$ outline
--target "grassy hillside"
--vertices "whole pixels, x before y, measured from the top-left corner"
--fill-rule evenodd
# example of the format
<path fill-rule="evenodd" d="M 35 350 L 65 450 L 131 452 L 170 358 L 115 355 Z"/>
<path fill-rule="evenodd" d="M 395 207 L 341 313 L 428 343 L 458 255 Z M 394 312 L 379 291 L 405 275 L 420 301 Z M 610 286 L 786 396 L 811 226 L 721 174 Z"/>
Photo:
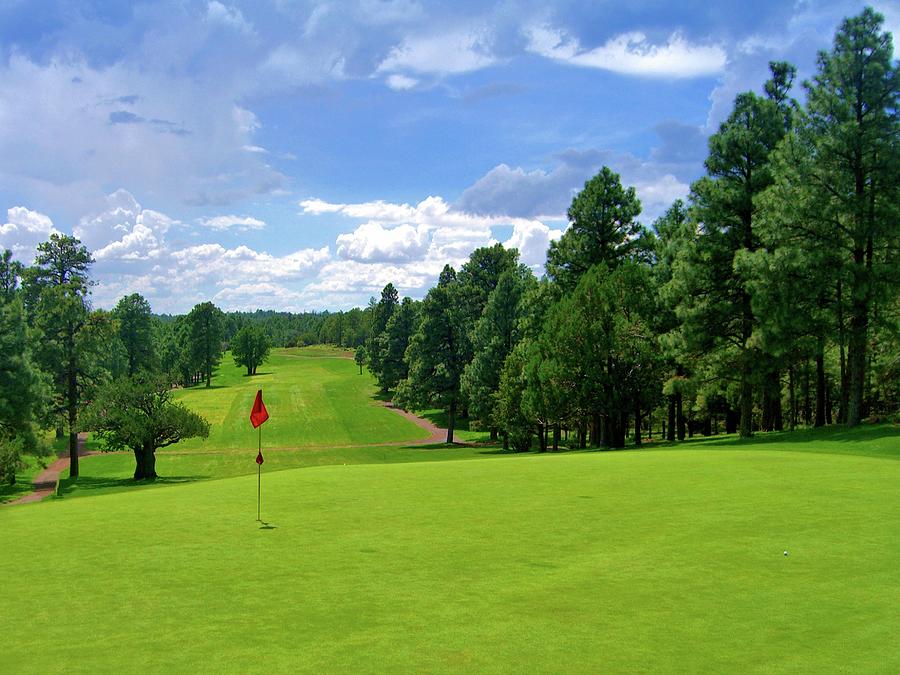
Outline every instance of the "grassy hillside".
<path fill-rule="evenodd" d="M 264 447 L 284 448 L 340 446 L 410 441 L 428 437 L 428 433 L 383 407 L 373 397 L 376 386 L 367 370 L 361 375 L 353 360 L 342 357 L 343 352 L 320 348 L 274 349 L 268 362 L 260 367 L 256 376 L 247 377 L 244 369 L 234 366 L 230 353 L 226 353 L 211 388 L 197 387 L 180 391 L 177 396 L 187 405 L 208 419 L 212 427 L 209 440 L 187 440 L 178 445 L 178 450 L 206 450 L 215 451 L 256 448 L 258 434 L 249 423 L 249 415 L 257 389 L 262 388 L 270 418 L 263 428 Z"/>
<path fill-rule="evenodd" d="M 698 443 L 693 449 L 514 457 L 487 461 L 337 466 L 275 472 L 264 476 L 263 529 L 255 522 L 256 476 L 250 476 L 0 510 L 1 574 L 20 590 L 6 594 L 0 620 L 5 668 L 11 672 L 161 670 L 222 672 L 321 671 L 659 671 L 822 672 L 848 668 L 860 672 L 897 672 L 900 658 L 892 645 L 900 626 L 900 541 L 895 520 L 900 503 L 900 462 L 884 457 L 788 452 L 766 443 L 721 451 Z M 897 453 L 898 434 L 887 433 L 877 441 Z"/>

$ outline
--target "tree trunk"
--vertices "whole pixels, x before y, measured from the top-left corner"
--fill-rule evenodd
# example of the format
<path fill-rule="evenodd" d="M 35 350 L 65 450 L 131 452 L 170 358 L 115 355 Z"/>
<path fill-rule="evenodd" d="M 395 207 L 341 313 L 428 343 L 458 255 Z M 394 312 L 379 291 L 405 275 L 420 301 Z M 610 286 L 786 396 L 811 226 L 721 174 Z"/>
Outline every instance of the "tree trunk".
<path fill-rule="evenodd" d="M 447 441 L 445 441 L 449 444 L 453 444 L 453 440 L 455 420 L 456 408 L 456 401 L 455 399 L 451 401 L 449 408 L 448 420 Z"/>
<path fill-rule="evenodd" d="M 740 395 L 740 428 L 739 435 L 742 437 L 748 437 L 752 436 L 752 414 L 753 410 L 752 391 L 753 387 L 748 373 L 746 367 L 744 367 L 741 374 Z"/>
<path fill-rule="evenodd" d="M 840 374 L 840 399 L 838 417 L 838 423 L 846 423 L 847 417 L 847 411 L 849 400 L 849 381 L 847 369 L 845 347 L 846 340 L 843 313 L 842 290 L 842 282 L 839 278 L 837 285 L 837 313 Z"/>
<path fill-rule="evenodd" d="M 581 449 L 585 449 L 587 444 L 587 420 L 583 417 L 579 420 L 578 433 L 578 447 Z"/>
<path fill-rule="evenodd" d="M 498 431 L 496 427 L 491 427 L 490 430 L 490 440 L 495 442 L 498 438 Z"/>
<path fill-rule="evenodd" d="M 790 431 L 794 431 L 796 426 L 797 418 L 797 404 L 795 388 L 794 373 L 793 363 L 789 368 L 788 376 L 789 378 L 789 404 L 790 408 L 789 413 L 789 427 Z"/>
<path fill-rule="evenodd" d="M 771 389 L 770 394 L 771 398 L 773 422 L 773 427 L 775 431 L 782 431 L 784 430 L 781 390 L 781 371 L 777 369 L 771 373 L 770 378 Z"/>
<path fill-rule="evenodd" d="M 79 474 L 78 439 L 77 436 L 77 404 L 78 400 L 77 381 L 74 364 L 70 364 L 68 372 L 68 391 L 67 395 L 69 442 L 69 455 L 70 459 L 69 474 L 70 478 L 77 478 Z"/>
<path fill-rule="evenodd" d="M 726 428 L 726 434 L 737 433 L 740 423 L 740 410 L 734 410 L 729 406 L 726 412 L 725 422 Z"/>
<path fill-rule="evenodd" d="M 155 448 L 150 444 L 144 444 L 141 448 L 134 450 L 136 465 L 134 476 L 134 480 L 153 480 L 158 477 L 155 468 Z"/>
<path fill-rule="evenodd" d="M 668 398 L 667 423 L 667 429 L 664 433 L 667 441 L 675 441 L 675 429 L 676 425 L 675 422 L 676 412 L 675 399 L 674 395 L 669 395 Z"/>
<path fill-rule="evenodd" d="M 809 364 L 808 359 L 804 359 L 802 388 L 803 402 L 803 416 L 804 422 L 808 427 L 812 420 L 810 390 Z"/>
<path fill-rule="evenodd" d="M 635 433 L 634 440 L 634 446 L 640 447 L 642 443 L 641 432 L 642 420 L 641 407 L 639 403 L 635 403 L 634 415 L 635 419 L 634 424 Z"/>
<path fill-rule="evenodd" d="M 600 447 L 603 441 L 601 427 L 602 426 L 601 417 L 598 413 L 593 413 L 591 419 L 591 447 Z"/>
<path fill-rule="evenodd" d="M 848 426 L 855 426 L 859 424 L 862 418 L 863 410 L 863 396 L 865 377 L 866 351 L 866 344 L 868 324 L 868 303 L 867 298 L 868 292 L 859 287 L 864 285 L 864 279 L 854 278 L 854 285 L 858 288 L 854 289 L 850 325 L 848 351 L 849 373 L 849 395 L 847 421 Z M 856 278 L 863 276 L 864 254 L 862 248 L 857 248 L 854 252 L 854 270 Z"/>
<path fill-rule="evenodd" d="M 679 441 L 683 441 L 685 438 L 685 421 L 683 413 L 683 396 L 680 392 L 675 395 L 675 414 L 677 430 L 677 437 Z"/>
<path fill-rule="evenodd" d="M 544 453 L 547 449 L 546 437 L 544 431 L 546 426 L 542 423 L 538 423 L 537 427 L 538 431 L 539 447 L 539 452 Z"/>
<path fill-rule="evenodd" d="M 820 339 L 816 355 L 816 401 L 815 418 L 814 427 L 820 427 L 825 425 L 825 382 L 824 359 L 824 348 L 823 341 Z"/>

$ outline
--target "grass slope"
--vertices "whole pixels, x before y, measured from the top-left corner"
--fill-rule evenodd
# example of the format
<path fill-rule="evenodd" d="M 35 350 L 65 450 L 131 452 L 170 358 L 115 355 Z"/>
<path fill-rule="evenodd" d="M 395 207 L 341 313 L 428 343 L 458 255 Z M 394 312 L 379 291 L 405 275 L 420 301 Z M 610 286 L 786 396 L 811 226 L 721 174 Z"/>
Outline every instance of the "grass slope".
<path fill-rule="evenodd" d="M 276 349 L 254 377 L 246 377 L 244 369 L 234 366 L 230 353 L 226 354 L 210 388 L 196 387 L 178 392 L 178 398 L 208 419 L 212 427 L 209 440 L 192 439 L 178 444 L 177 450 L 202 450 L 217 451 L 256 448 L 257 433 L 249 423 L 249 415 L 257 389 L 262 389 L 270 418 L 263 428 L 263 445 L 269 448 L 340 446 L 412 441 L 428 437 L 426 432 L 393 412 L 386 410 L 373 398 L 375 387 L 373 379 L 367 371 L 360 375 L 357 367 L 351 359 L 341 357 L 342 351 L 319 349 Z"/>
<path fill-rule="evenodd" d="M 325 467 L 265 475 L 262 510 L 272 529 L 259 529 L 255 521 L 256 478 L 246 477 L 0 510 L 1 573 L 26 592 L 7 593 L 0 621 L 5 668 L 11 672 L 160 670 L 225 672 L 314 671 L 668 671 L 815 672 L 839 670 L 898 672 L 900 653 L 891 646 L 900 627 L 900 542 L 895 521 L 900 499 L 900 462 L 887 458 L 779 451 L 779 445 L 765 444 L 723 451 L 701 449 L 513 457 L 506 460 Z M 882 443 L 897 450 L 896 432 Z"/>

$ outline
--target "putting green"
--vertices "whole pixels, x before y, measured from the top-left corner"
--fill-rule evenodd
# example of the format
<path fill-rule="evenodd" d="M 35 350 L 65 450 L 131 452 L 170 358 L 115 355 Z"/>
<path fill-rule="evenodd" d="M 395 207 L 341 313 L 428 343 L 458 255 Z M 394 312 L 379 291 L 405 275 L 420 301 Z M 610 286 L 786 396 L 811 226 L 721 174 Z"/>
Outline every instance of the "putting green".
<path fill-rule="evenodd" d="M 263 530 L 255 523 L 256 477 L 252 476 L 7 508 L 0 511 L 1 573 L 10 583 L 0 615 L 4 670 L 11 672 L 64 671 L 119 672 L 127 670 L 231 672 L 314 671 L 581 671 L 898 672 L 900 653 L 893 645 L 900 628 L 900 534 L 895 516 L 900 506 L 900 462 L 890 458 L 771 451 L 762 446 L 743 449 L 622 452 L 516 457 L 487 461 L 341 466 L 279 471 L 263 477 L 263 517 L 272 527 Z"/>

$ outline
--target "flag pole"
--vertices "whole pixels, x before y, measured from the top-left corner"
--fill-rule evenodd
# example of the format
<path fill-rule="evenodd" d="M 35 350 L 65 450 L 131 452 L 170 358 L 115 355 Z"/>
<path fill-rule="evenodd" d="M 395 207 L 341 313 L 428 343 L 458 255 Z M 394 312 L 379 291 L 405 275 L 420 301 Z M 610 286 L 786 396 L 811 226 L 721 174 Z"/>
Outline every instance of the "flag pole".
<path fill-rule="evenodd" d="M 261 488 L 261 463 L 258 463 L 258 516 L 257 521 L 261 523 L 260 512 Z M 258 452 L 261 453 L 261 424 L 258 428 Z"/>

